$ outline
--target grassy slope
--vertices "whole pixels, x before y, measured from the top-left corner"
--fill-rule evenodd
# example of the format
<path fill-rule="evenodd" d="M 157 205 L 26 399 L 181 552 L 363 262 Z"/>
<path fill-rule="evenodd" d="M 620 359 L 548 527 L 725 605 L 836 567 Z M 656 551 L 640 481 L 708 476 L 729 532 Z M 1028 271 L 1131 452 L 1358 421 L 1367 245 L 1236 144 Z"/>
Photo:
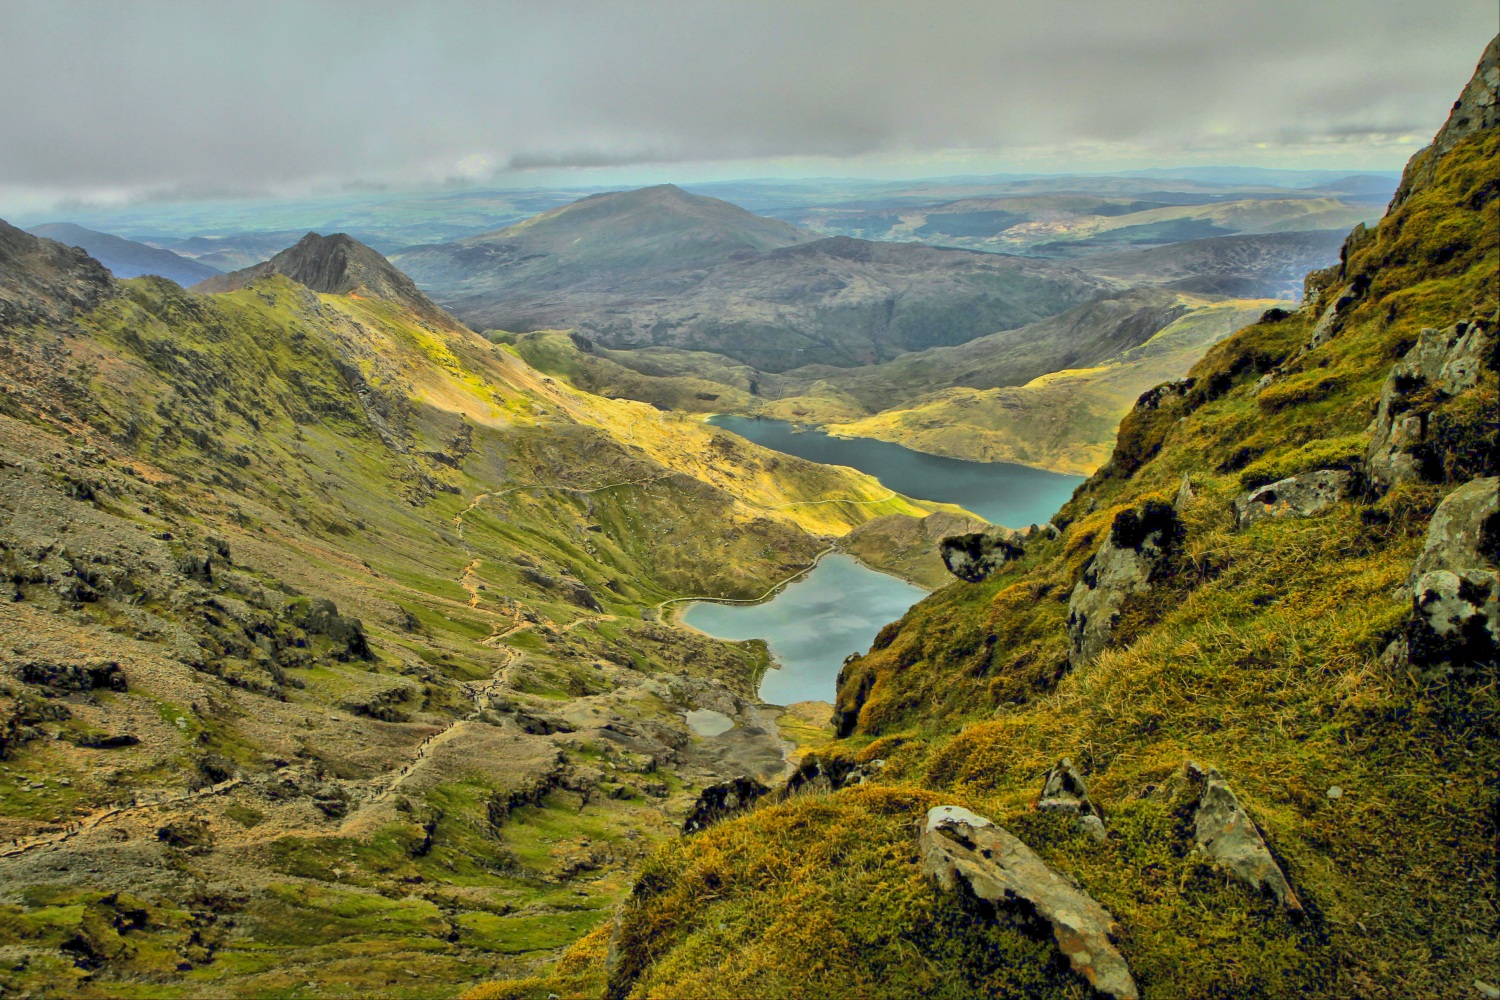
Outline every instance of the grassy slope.
<path fill-rule="evenodd" d="M 844 707 L 858 709 L 858 732 L 840 752 L 889 762 L 878 786 L 795 800 L 672 844 L 657 855 L 623 915 L 611 988 L 638 996 L 690 996 L 704 988 L 740 995 L 830 995 L 918 985 L 918 992 L 1077 996 L 1077 981 L 1032 959 L 1013 960 L 1026 941 L 971 920 L 932 940 L 933 898 L 917 877 L 910 822 L 935 800 L 967 804 L 1003 822 L 1112 911 L 1126 928 L 1121 946 L 1147 996 L 1460 996 L 1496 967 L 1493 778 L 1499 768 L 1496 688 L 1428 689 L 1375 663 L 1408 611 L 1396 590 L 1420 546 L 1430 512 L 1453 483 L 1406 484 L 1377 499 L 1347 501 L 1315 520 L 1262 522 L 1244 533 L 1231 530 L 1227 501 L 1250 485 L 1353 460 L 1386 375 L 1423 327 L 1497 314 L 1497 133 L 1470 137 L 1446 157 L 1437 179 L 1380 224 L 1376 238 L 1357 245 L 1347 271 L 1372 281 L 1339 337 L 1300 357 L 1315 311 L 1248 327 L 1209 351 L 1185 400 L 1127 418 L 1113 462 L 1089 481 L 1064 511 L 1065 533 L 984 585 L 953 585 L 916 606 L 845 673 Z M 1182 560 L 1161 587 L 1126 611 L 1115 646 L 1089 667 L 1063 675 L 1067 594 L 1117 512 L 1173 493 L 1185 471 L 1194 479 Z M 1260 825 L 1312 914 L 1295 924 L 1184 849 L 1187 801 L 1178 776 L 1190 757 L 1223 770 Z M 1047 768 L 1065 753 L 1082 767 L 1115 832 L 1103 848 L 1029 808 Z M 1458 474 L 1493 474 L 1494 367 L 1459 405 Z M 583 948 L 563 979 L 510 984 L 490 996 L 539 996 L 552 987 L 597 994 L 607 973 Z M 1278 364 L 1285 374 L 1273 390 L 1257 398 L 1251 384 Z M 874 688 L 860 707 L 850 703 L 868 674 Z"/>
<path fill-rule="evenodd" d="M 124 664 L 131 690 L 72 700 L 71 717 L 49 725 L 65 737 L 8 746 L 0 776 L 0 825 L 6 841 L 55 828 L 132 792 L 177 794 L 214 758 L 258 781 L 285 760 L 363 793 L 403 767 L 421 741 L 473 708 L 468 688 L 525 657 L 510 697 L 560 713 L 584 697 L 649 727 L 681 724 L 669 704 L 627 695 L 652 674 L 710 678 L 748 696 L 767 663 L 762 645 L 719 643 L 642 620 L 663 599 L 692 594 L 745 597 L 796 571 L 833 536 L 877 514 L 926 513 L 860 475 L 786 458 L 638 403 L 600 400 L 548 379 L 464 329 L 421 321 L 381 300 L 317 295 L 276 276 L 229 295 L 205 298 L 141 278 L 67 328 L 7 332 L 0 438 L 8 476 L 44 471 L 18 490 L 28 516 L 85 562 L 98 537 L 187 554 L 217 535 L 235 554 L 204 590 L 142 568 L 136 588 L 73 608 L 43 587 L 23 584 L 0 628 L 4 648 L 32 656 L 101 656 Z M 0 939 L 21 951 L 0 988 L 166 996 L 330 989 L 430 996 L 506 969 L 526 969 L 591 927 L 630 885 L 625 873 L 673 824 L 638 788 L 660 782 L 674 799 L 693 794 L 653 761 L 586 738 L 567 750 L 567 767 L 606 767 L 613 776 L 589 800 L 560 787 L 496 825 L 490 805 L 536 778 L 529 767 L 557 748 L 520 742 L 527 754 L 486 756 L 480 744 L 472 771 L 453 771 L 348 821 L 330 821 L 299 800 L 273 801 L 248 791 L 188 806 L 217 840 L 211 852 L 157 855 L 155 830 L 172 810 L 123 821 L 124 847 L 80 839 L 61 878 L 36 853 L 8 863 Z M 328 598 L 365 623 L 375 660 L 343 662 L 319 639 L 277 693 L 256 652 L 223 654 L 193 645 L 209 620 L 254 601 L 275 610 L 295 593 Z M 604 607 L 591 613 L 526 573 L 579 579 Z M 141 738 L 140 746 L 102 752 L 73 746 L 72 736 L 123 729 Z M 380 722 L 347 707 L 391 691 L 399 716 Z M 609 859 L 581 882 L 566 872 L 569 857 L 594 851 Z M 485 641 L 520 622 L 524 630 L 501 642 Z M 25 776 L 45 776 L 46 790 L 29 790 Z M 17 707 L 2 683 L 0 712 Z"/>

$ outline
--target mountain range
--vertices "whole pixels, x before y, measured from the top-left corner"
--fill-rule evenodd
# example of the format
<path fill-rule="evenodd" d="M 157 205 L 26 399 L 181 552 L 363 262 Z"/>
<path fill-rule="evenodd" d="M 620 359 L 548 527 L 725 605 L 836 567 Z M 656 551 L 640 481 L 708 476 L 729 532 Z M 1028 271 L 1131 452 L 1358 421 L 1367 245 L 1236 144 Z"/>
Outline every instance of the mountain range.
<path fill-rule="evenodd" d="M 1040 319 L 1082 302 L 1109 286 L 1069 267 L 993 254 L 839 238 L 819 239 L 816 234 L 667 186 L 591 197 L 504 230 L 394 255 L 394 261 L 440 302 L 474 327 L 521 331 L 568 327 L 612 347 L 668 346 L 714 351 L 773 372 L 810 363 L 849 365 L 888 359 L 906 351 L 955 342 Z"/>
<path fill-rule="evenodd" d="M 55 223 L 31 227 L 28 233 L 82 248 L 119 278 L 130 278 L 146 275 L 157 275 L 168 278 L 185 287 L 219 273 L 219 269 L 202 262 L 184 257 L 171 251 L 128 240 L 114 235 L 98 232 L 70 223 Z"/>

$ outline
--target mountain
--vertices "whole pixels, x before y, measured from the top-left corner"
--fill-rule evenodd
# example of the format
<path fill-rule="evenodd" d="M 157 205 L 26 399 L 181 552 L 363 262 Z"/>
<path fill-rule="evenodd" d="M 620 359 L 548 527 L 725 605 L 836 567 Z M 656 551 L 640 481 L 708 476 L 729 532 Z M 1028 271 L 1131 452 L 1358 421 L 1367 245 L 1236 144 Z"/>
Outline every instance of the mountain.
<path fill-rule="evenodd" d="M 840 238 L 829 239 L 669 186 L 589 197 L 495 233 L 397 254 L 394 260 L 441 303 L 473 326 L 518 331 L 570 328 L 611 347 L 667 346 L 714 351 L 772 372 L 813 362 L 840 365 L 870 363 L 929 346 L 956 343 L 1053 315 L 1106 289 L 1106 283 L 1065 267 L 996 255 Z"/>
<path fill-rule="evenodd" d="M 238 271 L 214 276 L 194 286 L 195 291 L 211 293 L 240 290 L 266 275 L 280 274 L 319 293 L 373 298 L 393 302 L 420 316 L 452 322 L 411 280 L 377 252 L 345 234 L 325 236 L 310 232 L 294 245 L 278 253 L 269 260 Z"/>
<path fill-rule="evenodd" d="M 1388 214 L 1349 235 L 1338 263 L 1308 275 L 1303 307 L 1272 312 L 1215 345 L 1185 377 L 1144 392 L 1123 422 L 1111 460 L 1081 487 L 1047 530 L 962 534 L 941 544 L 959 579 L 920 602 L 843 666 L 831 739 L 753 806 L 663 846 L 650 860 L 613 925 L 581 940 L 551 972 L 474 991 L 470 996 L 767 996 L 1456 997 L 1489 992 L 1494 979 L 1495 777 L 1500 769 L 1500 594 L 1496 563 L 1500 213 L 1497 36 L 1437 143 L 1414 157 Z"/>
<path fill-rule="evenodd" d="M 185 287 L 219 273 L 216 268 L 166 250 L 88 229 L 69 223 L 53 223 L 28 228 L 32 234 L 82 248 L 119 278 L 130 278 L 151 274 L 168 278 Z"/>
<path fill-rule="evenodd" d="M 0 936 L 10 957 L 0 968 L 0 993 L 23 995 L 161 993 L 260 995 L 302 991 L 454 993 L 481 976 L 530 974 L 608 917 L 650 846 L 676 831 L 702 788 L 746 774 L 772 781 L 785 767 L 777 710 L 754 695 L 769 658 L 763 642 L 726 643 L 662 622 L 663 612 L 691 597 L 749 600 L 804 572 L 817 555 L 870 518 L 929 514 L 866 476 L 777 454 L 641 403 L 598 398 L 542 374 L 433 307 L 371 249 L 344 237 L 309 236 L 254 275 L 224 276 L 222 293 L 193 293 L 155 276 L 118 281 L 84 252 L 0 224 L 0 789 Z M 705 742 L 686 721 L 699 710 L 732 719 L 732 732 Z"/>
<path fill-rule="evenodd" d="M 114 293 L 114 285 L 106 268 L 80 248 L 68 246 L 53 240 L 37 238 L 0 220 L 0 325 L 18 328 L 34 324 L 57 324 L 79 311 L 87 311 Z"/>

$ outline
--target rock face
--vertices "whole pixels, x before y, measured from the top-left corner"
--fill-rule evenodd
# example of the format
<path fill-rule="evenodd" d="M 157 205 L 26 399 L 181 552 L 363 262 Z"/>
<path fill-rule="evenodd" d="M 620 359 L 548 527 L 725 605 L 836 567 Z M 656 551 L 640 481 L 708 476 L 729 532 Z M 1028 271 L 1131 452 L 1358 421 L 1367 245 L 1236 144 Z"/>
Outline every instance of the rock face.
<path fill-rule="evenodd" d="M 1127 598 L 1148 591 L 1154 574 L 1164 563 L 1176 546 L 1183 529 L 1172 506 L 1156 501 L 1148 501 L 1140 511 L 1128 510 L 1117 515 L 1108 537 L 1087 565 L 1070 598 L 1068 628 L 1070 641 L 1069 664 L 1074 670 L 1093 661 L 1108 645 L 1121 608 Z"/>
<path fill-rule="evenodd" d="M 755 779 L 748 777 L 740 777 L 709 786 L 703 789 L 683 825 L 683 834 L 692 833 L 702 830 L 726 817 L 748 809 L 759 799 L 769 793 L 770 789 Z"/>
<path fill-rule="evenodd" d="M 1126 962 L 1113 943 L 1120 930 L 1114 918 L 1092 898 L 1052 870 L 1020 840 L 983 817 L 956 806 L 936 806 L 928 812 L 919 843 L 924 873 L 935 879 L 945 891 L 955 891 L 962 883 L 976 896 L 999 908 L 1021 906 L 1030 908 L 1051 926 L 1054 939 L 1074 970 L 1102 994 L 1124 1000 L 1140 996 Z"/>
<path fill-rule="evenodd" d="M 1254 822 L 1243 809 L 1234 793 L 1216 770 L 1189 763 L 1188 778 L 1202 787 L 1194 819 L 1194 837 L 1198 848 L 1219 864 L 1258 891 L 1269 892 L 1287 910 L 1301 914 L 1303 907 L 1282 871 L 1273 858 Z"/>
<path fill-rule="evenodd" d="M 1239 527 L 1243 529 L 1261 520 L 1269 518 L 1311 516 L 1333 505 L 1347 493 L 1352 483 L 1352 474 L 1342 470 L 1321 470 L 1284 479 L 1256 489 L 1235 500 L 1234 507 Z"/>
<path fill-rule="evenodd" d="M 1074 816 L 1078 826 L 1099 842 L 1106 841 L 1107 835 L 1102 811 L 1092 800 L 1084 782 L 1069 758 L 1063 757 L 1048 774 L 1036 805 L 1036 809 L 1062 812 Z"/>
<path fill-rule="evenodd" d="M 1438 507 L 1431 520 L 1422 553 L 1414 563 L 1408 578 L 1412 593 L 1413 611 L 1406 634 L 1409 661 L 1427 674 L 1493 674 L 1500 647 L 1500 582 L 1496 569 L 1496 551 L 1500 544 L 1500 478 L 1476 479 L 1452 492 Z"/>
<path fill-rule="evenodd" d="M 1487 351 L 1492 350 L 1492 339 L 1486 321 L 1459 322 L 1444 330 L 1423 329 L 1415 346 L 1394 366 L 1383 387 L 1377 412 L 1369 427 L 1371 441 L 1366 454 L 1366 473 L 1375 484 L 1387 488 L 1399 481 L 1421 478 L 1437 478 L 1442 473 L 1423 452 L 1430 437 L 1432 412 L 1444 402 L 1477 384 Z"/>

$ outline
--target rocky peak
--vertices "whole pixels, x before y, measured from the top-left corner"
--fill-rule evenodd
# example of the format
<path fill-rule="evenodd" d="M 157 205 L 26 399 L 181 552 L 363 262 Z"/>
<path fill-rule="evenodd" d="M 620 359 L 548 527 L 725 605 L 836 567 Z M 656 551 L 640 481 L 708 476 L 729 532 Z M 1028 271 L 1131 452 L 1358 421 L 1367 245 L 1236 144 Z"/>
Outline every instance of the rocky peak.
<path fill-rule="evenodd" d="M 375 298 L 395 302 L 424 317 L 450 324 L 454 323 L 446 313 L 417 288 L 414 282 L 378 252 L 341 232 L 326 236 L 310 232 L 295 244 L 266 261 L 248 268 L 211 278 L 193 286 L 196 291 L 213 293 L 237 290 L 268 274 L 281 274 L 319 293 Z"/>
<path fill-rule="evenodd" d="M 1487 129 L 1500 127 L 1500 35 L 1496 35 L 1485 48 L 1473 75 L 1453 107 L 1449 117 L 1429 146 L 1415 154 L 1408 162 L 1390 207 L 1394 209 L 1405 201 L 1411 194 L 1431 181 L 1437 161 L 1468 136 Z"/>
<path fill-rule="evenodd" d="M 81 249 L 29 234 L 0 220 L 0 328 L 43 322 L 57 322 L 77 312 L 89 309 L 114 292 L 114 282 L 107 269 Z"/>

